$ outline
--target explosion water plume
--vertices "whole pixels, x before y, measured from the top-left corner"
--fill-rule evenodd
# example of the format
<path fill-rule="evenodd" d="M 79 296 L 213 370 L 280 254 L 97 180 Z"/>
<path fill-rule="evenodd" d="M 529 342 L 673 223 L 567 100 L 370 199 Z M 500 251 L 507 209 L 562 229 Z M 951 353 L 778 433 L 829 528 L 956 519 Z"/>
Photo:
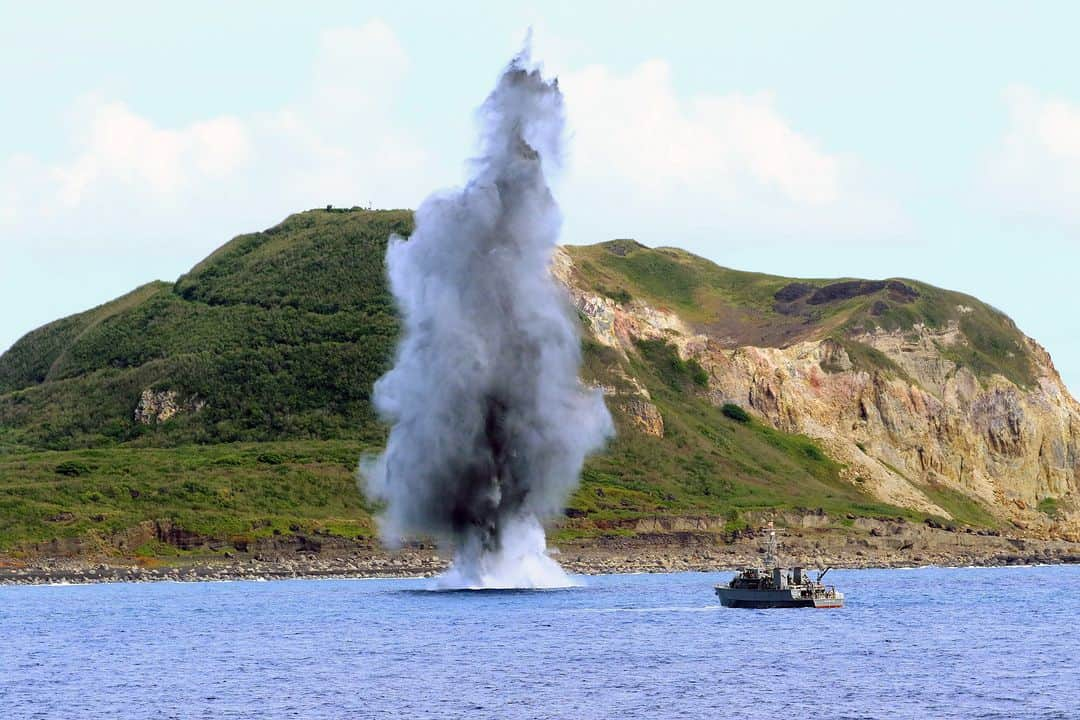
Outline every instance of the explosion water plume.
<path fill-rule="evenodd" d="M 462 189 L 432 194 L 415 213 L 415 230 L 409 239 L 391 238 L 386 257 L 390 286 L 404 322 L 394 365 L 374 386 L 374 405 L 391 427 L 385 452 L 360 464 L 367 495 L 386 504 L 379 523 L 385 541 L 394 542 L 404 536 L 430 535 L 454 547 L 454 564 L 442 584 L 463 587 L 527 587 L 568 585 L 567 577 L 547 554 L 541 520 L 558 515 L 576 484 L 584 459 L 615 433 L 601 393 L 581 385 L 578 322 L 564 290 L 551 278 L 550 263 L 562 220 L 544 174 L 560 165 L 564 132 L 563 99 L 556 80 L 546 81 L 525 50 L 511 62 L 478 112 L 482 140 L 469 182 Z"/>

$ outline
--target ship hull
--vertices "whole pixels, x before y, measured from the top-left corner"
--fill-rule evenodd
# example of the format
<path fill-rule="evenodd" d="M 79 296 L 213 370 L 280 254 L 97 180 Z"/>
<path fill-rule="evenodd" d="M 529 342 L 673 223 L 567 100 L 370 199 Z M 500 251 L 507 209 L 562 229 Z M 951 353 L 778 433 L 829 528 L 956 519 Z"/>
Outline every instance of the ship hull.
<path fill-rule="evenodd" d="M 825 609 L 830 608 L 843 608 L 843 598 L 809 597 L 797 597 L 789 590 L 760 590 L 738 589 L 723 587 L 716 587 L 716 593 L 723 607 L 761 609 L 795 608 L 806 607 Z"/>
<path fill-rule="evenodd" d="M 844 603 L 843 599 L 829 598 L 815 598 L 813 607 L 820 609 L 844 608 Z"/>

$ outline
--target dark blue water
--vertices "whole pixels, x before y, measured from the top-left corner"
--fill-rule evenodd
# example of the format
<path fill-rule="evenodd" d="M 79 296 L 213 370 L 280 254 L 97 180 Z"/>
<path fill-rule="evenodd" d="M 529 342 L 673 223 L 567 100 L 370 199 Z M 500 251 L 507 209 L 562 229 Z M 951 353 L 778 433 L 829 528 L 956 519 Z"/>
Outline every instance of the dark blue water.
<path fill-rule="evenodd" d="M 131 584 L 0 588 L 0 718 L 716 718 L 1080 718 L 1080 566 L 1027 568 L 834 571 L 829 576 L 849 596 L 846 610 L 734 610 L 717 607 L 710 585 L 727 575 L 687 574 L 595 577 L 584 588 L 547 592 L 433 593 L 420 591 L 425 581 L 399 580 Z"/>

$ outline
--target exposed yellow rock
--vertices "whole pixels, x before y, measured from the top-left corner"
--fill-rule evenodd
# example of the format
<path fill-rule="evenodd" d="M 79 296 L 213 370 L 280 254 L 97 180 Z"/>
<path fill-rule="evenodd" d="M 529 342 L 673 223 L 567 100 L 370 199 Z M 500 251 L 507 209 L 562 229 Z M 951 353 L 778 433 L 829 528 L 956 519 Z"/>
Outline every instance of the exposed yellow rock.
<path fill-rule="evenodd" d="M 1037 382 L 1023 389 L 998 374 L 983 380 L 948 359 L 943 350 L 966 341 L 955 323 L 938 330 L 919 325 L 905 332 L 872 332 L 852 338 L 885 354 L 901 372 L 858 370 L 840 343 L 830 339 L 801 342 L 785 347 L 727 347 L 726 340 L 698 332 L 673 313 L 652 307 L 637 299 L 621 305 L 573 285 L 572 260 L 561 250 L 554 255 L 553 272 L 568 287 L 572 301 L 587 320 L 596 341 L 625 353 L 634 352 L 634 338 L 663 338 L 673 343 L 684 358 L 695 357 L 709 373 L 708 395 L 714 403 L 736 402 L 775 428 L 815 438 L 833 459 L 846 466 L 841 476 L 867 489 L 882 501 L 949 517 L 949 513 L 932 499 L 930 489 L 963 494 L 979 501 L 991 512 L 1038 535 L 1075 536 L 1080 530 L 1080 406 L 1064 385 L 1047 352 L 1033 340 L 1027 339 Z M 624 403 L 646 432 L 657 432 L 644 406 Z M 1056 498 L 1059 510 L 1055 519 L 1037 510 L 1040 500 Z"/>
<path fill-rule="evenodd" d="M 175 390 L 155 391 L 148 388 L 142 391 L 139 402 L 134 411 L 134 420 L 138 423 L 146 425 L 165 422 L 171 419 L 181 412 L 196 412 L 200 410 L 206 405 L 205 401 L 194 398 L 181 402 Z"/>
<path fill-rule="evenodd" d="M 659 437 L 664 437 L 664 424 L 662 415 L 653 403 L 639 397 L 631 397 L 621 407 L 643 433 Z"/>

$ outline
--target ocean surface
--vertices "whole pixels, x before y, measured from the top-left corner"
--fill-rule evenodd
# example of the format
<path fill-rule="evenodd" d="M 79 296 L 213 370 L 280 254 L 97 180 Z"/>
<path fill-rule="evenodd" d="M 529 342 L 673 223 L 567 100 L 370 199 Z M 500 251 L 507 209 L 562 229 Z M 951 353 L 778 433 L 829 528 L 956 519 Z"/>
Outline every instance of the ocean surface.
<path fill-rule="evenodd" d="M 0 718 L 510 718 L 1079 718 L 1080 707 L 1080 566 L 1002 568 L 833 571 L 827 577 L 847 594 L 845 610 L 737 610 L 718 607 L 711 586 L 730 574 L 619 575 L 583 578 L 584 587 L 544 591 L 430 592 L 427 580 L 331 580 L 0 587 Z"/>

